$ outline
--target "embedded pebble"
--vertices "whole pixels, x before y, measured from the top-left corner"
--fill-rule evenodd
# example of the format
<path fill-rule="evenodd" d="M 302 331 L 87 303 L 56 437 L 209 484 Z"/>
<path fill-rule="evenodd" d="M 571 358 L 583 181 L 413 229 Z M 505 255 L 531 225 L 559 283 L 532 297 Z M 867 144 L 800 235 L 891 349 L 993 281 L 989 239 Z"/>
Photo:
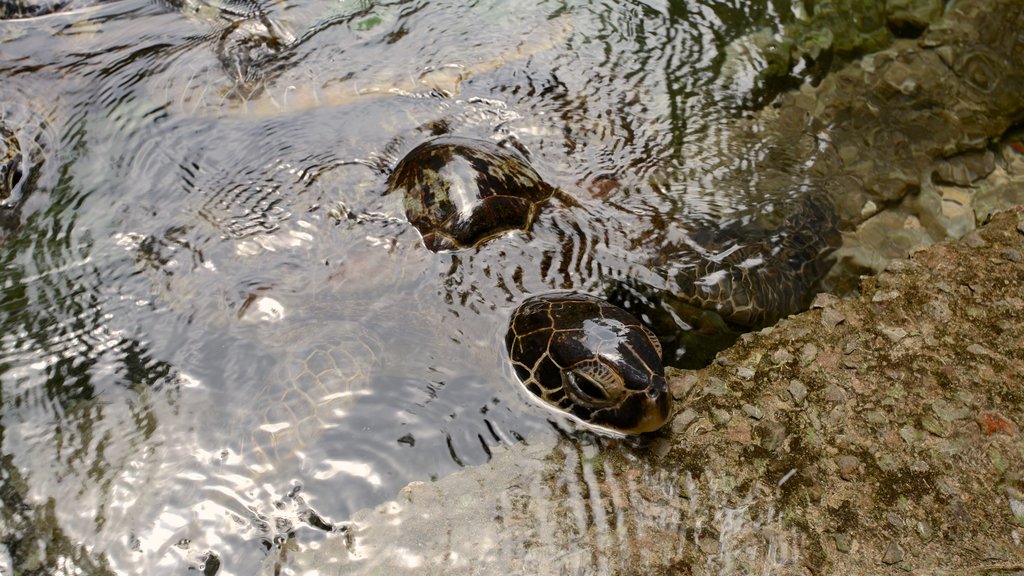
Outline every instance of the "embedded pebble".
<path fill-rule="evenodd" d="M 931 414 L 925 414 L 921 419 L 921 426 L 930 433 L 936 436 L 944 438 L 948 437 L 951 433 L 949 426 Z"/>
<path fill-rule="evenodd" d="M 685 431 L 689 426 L 698 416 L 697 412 L 691 408 L 686 408 L 684 411 L 675 416 L 671 424 L 673 433 L 677 434 Z"/>
<path fill-rule="evenodd" d="M 987 243 L 976 230 L 972 230 L 965 235 L 962 240 L 966 245 L 972 248 L 979 248 L 987 245 Z"/>
<path fill-rule="evenodd" d="M 874 409 L 870 410 L 864 414 L 864 418 L 867 422 L 871 424 L 880 426 L 888 423 L 888 418 L 884 412 L 880 410 Z"/>
<path fill-rule="evenodd" d="M 669 388 L 672 395 L 675 400 L 681 400 L 686 397 L 697 383 L 699 379 L 696 373 L 691 371 L 681 372 L 683 371 L 674 371 L 668 379 Z"/>
<path fill-rule="evenodd" d="M 811 343 L 805 343 L 800 350 L 800 362 L 805 365 L 815 360 L 818 353 L 817 347 Z"/>
<path fill-rule="evenodd" d="M 1001 257 L 1006 260 L 1017 263 L 1024 262 L 1024 255 L 1018 250 L 1010 248 L 1001 251 L 1000 254 Z"/>
<path fill-rule="evenodd" d="M 1024 234 L 1024 221 L 1022 221 L 1017 224 L 1017 231 L 1021 233 L 1022 234 Z"/>
<path fill-rule="evenodd" d="M 903 561 L 905 554 L 902 548 L 895 542 L 891 542 L 887 548 L 882 559 L 884 563 L 889 565 L 896 564 Z"/>
<path fill-rule="evenodd" d="M 846 396 L 844 391 L 838 385 L 831 383 L 824 388 L 823 392 L 825 397 L 830 403 L 838 405 L 846 402 Z"/>
<path fill-rule="evenodd" d="M 879 291 L 874 294 L 872 298 L 872 302 L 881 302 L 893 300 L 899 297 L 899 292 L 895 291 Z"/>
<path fill-rule="evenodd" d="M 908 334 L 906 330 L 902 328 L 898 327 L 881 327 L 880 330 L 888 339 L 894 342 L 898 342 L 907 336 Z"/>
<path fill-rule="evenodd" d="M 806 386 L 798 380 L 792 380 L 788 387 L 788 391 L 797 405 L 802 405 L 808 393 Z"/>
<path fill-rule="evenodd" d="M 772 361 L 777 364 L 783 364 L 787 363 L 793 359 L 793 355 L 785 348 L 780 348 L 773 353 L 772 357 Z"/>
<path fill-rule="evenodd" d="M 706 381 L 703 391 L 706 394 L 718 397 L 726 395 L 730 393 L 730 390 L 726 383 L 720 379 L 715 377 L 709 377 Z"/>
<path fill-rule="evenodd" d="M 744 366 L 736 369 L 735 373 L 737 377 L 744 380 L 748 380 L 754 377 L 755 373 L 754 369 Z"/>
<path fill-rule="evenodd" d="M 836 458 L 835 461 L 838 467 L 840 476 L 843 480 L 850 481 L 854 480 L 857 476 L 859 472 L 860 462 L 856 456 L 848 455 L 844 455 Z"/>
<path fill-rule="evenodd" d="M 907 425 L 900 428 L 899 433 L 900 437 L 908 444 L 912 446 L 917 444 L 919 437 L 919 433 L 916 428 L 910 425 Z"/>
<path fill-rule="evenodd" d="M 744 404 L 741 408 L 748 416 L 756 420 L 761 420 L 764 416 L 763 410 L 759 407 L 749 404 Z"/>
<path fill-rule="evenodd" d="M 885 267 L 885 271 L 890 272 L 904 272 L 914 268 L 914 264 L 912 260 L 901 258 L 897 258 L 890 261 Z"/>
<path fill-rule="evenodd" d="M 939 321 L 944 320 L 950 316 L 953 313 L 945 302 L 937 300 L 933 300 L 925 304 L 924 308 L 927 315 L 934 320 Z"/>
<path fill-rule="evenodd" d="M 846 320 L 845 316 L 840 312 L 833 308 L 828 308 L 823 310 L 821 316 L 821 321 L 822 325 L 829 329 L 833 328 Z"/>
<path fill-rule="evenodd" d="M 932 402 L 931 409 L 937 417 L 947 422 L 966 419 L 970 417 L 971 413 L 969 409 L 963 405 L 955 406 L 942 399 L 938 399 Z"/>
<path fill-rule="evenodd" d="M 720 426 L 726 424 L 730 421 L 732 416 L 731 413 L 726 410 L 717 408 L 712 410 L 712 417 L 715 423 Z"/>
<path fill-rule="evenodd" d="M 904 521 L 896 514 L 892 512 L 887 512 L 885 516 L 886 520 L 889 524 L 895 528 L 904 528 Z"/>
<path fill-rule="evenodd" d="M 849 534 L 844 533 L 840 533 L 835 535 L 835 542 L 837 551 L 843 553 L 847 553 L 851 550 L 852 546 L 852 540 Z"/>
<path fill-rule="evenodd" d="M 786 436 L 786 431 L 785 426 L 780 423 L 770 421 L 759 424 L 756 429 L 758 436 L 760 445 L 765 449 L 772 452 L 782 446 Z"/>
<path fill-rule="evenodd" d="M 825 309 L 833 307 L 838 304 L 840 300 L 839 297 L 829 293 L 822 292 L 815 295 L 810 307 L 813 309 Z"/>
<path fill-rule="evenodd" d="M 930 525 L 927 521 L 918 521 L 915 528 L 918 534 L 922 541 L 927 542 L 931 540 L 932 536 L 932 529 Z"/>
<path fill-rule="evenodd" d="M 1015 518 L 1019 521 L 1024 521 L 1024 501 L 1018 500 L 1019 499 L 1010 498 L 1009 501 L 1011 511 Z"/>
<path fill-rule="evenodd" d="M 985 347 L 975 343 L 967 346 L 966 350 L 971 353 L 977 355 L 984 356 L 988 356 L 992 353 Z"/>

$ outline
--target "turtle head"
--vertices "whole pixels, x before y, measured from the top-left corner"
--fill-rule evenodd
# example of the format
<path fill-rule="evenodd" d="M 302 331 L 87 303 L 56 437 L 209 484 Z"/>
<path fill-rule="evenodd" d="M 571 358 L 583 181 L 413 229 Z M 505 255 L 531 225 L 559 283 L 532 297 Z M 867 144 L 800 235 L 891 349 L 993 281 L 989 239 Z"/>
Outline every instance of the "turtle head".
<path fill-rule="evenodd" d="M 557 294 L 531 298 L 516 310 L 506 339 L 512 363 L 527 389 L 546 403 L 589 424 L 627 434 L 637 434 L 656 430 L 668 420 L 671 404 L 661 359 L 661 346 L 652 332 L 624 310 L 594 297 L 574 294 Z"/>
<path fill-rule="evenodd" d="M 655 373 L 642 374 L 628 367 L 622 371 L 603 364 L 600 376 L 595 375 L 589 367 L 576 367 L 561 370 L 562 388 L 571 402 L 568 412 L 589 423 L 628 434 L 638 434 L 657 430 L 668 420 L 670 404 L 665 376 Z"/>

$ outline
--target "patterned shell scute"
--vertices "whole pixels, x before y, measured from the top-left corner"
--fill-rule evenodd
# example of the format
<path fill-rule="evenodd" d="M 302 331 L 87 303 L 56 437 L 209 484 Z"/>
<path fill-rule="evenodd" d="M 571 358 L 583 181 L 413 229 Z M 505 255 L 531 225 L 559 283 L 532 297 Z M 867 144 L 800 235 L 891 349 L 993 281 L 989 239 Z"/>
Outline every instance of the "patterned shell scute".
<path fill-rule="evenodd" d="M 389 192 L 397 191 L 403 194 L 407 218 L 419 231 L 427 248 L 434 252 L 474 247 L 493 237 L 512 230 L 528 230 L 542 204 L 552 196 L 553 190 L 517 151 L 488 141 L 459 137 L 445 136 L 430 140 L 416 147 L 400 161 L 389 179 Z"/>
<path fill-rule="evenodd" d="M 271 376 L 268 385 L 253 398 L 262 421 L 254 432 L 255 451 L 262 455 L 264 464 L 276 466 L 317 439 L 324 430 L 337 426 L 360 396 L 369 392 L 368 384 L 381 361 L 383 346 L 374 336 L 353 326 L 342 323 L 332 338 L 310 341 L 301 334 L 290 334 L 287 350 Z"/>
<path fill-rule="evenodd" d="M 655 430 L 668 420 L 670 404 L 660 353 L 660 345 L 650 330 L 626 311 L 598 298 L 581 294 L 562 293 L 537 296 L 527 299 L 513 314 L 505 342 L 517 376 L 529 392 L 556 409 L 570 414 L 583 422 L 624 433 L 640 433 Z"/>

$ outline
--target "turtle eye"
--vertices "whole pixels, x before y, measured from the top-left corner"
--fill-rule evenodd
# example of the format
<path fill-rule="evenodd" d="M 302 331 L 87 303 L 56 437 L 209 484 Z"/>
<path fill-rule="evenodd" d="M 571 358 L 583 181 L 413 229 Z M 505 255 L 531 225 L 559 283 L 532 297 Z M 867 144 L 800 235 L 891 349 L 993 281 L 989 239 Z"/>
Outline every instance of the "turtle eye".
<path fill-rule="evenodd" d="M 601 405 L 614 401 L 620 396 L 624 388 L 621 376 L 605 364 L 595 359 L 578 364 L 566 373 L 565 378 L 569 389 L 577 399 L 583 403 Z"/>

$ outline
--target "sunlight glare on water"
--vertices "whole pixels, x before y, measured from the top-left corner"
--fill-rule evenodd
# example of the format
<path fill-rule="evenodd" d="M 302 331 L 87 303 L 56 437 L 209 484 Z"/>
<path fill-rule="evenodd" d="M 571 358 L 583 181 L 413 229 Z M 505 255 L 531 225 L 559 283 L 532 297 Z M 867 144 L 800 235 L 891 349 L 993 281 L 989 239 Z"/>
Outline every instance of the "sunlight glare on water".
<path fill-rule="evenodd" d="M 25 142 L 27 174 L 19 198 L 5 199 L 5 241 L 0 259 L 3 478 L 13 487 L 3 505 L 33 513 L 39 533 L 56 534 L 50 546 L 82 567 L 128 574 L 172 573 L 253 574 L 288 551 L 346 537 L 346 522 L 355 512 L 394 498 L 409 482 L 438 480 L 464 467 L 484 465 L 498 446 L 560 437 L 574 425 L 535 405 L 515 381 L 501 344 L 510 312 L 527 296 L 564 288 L 601 294 L 617 279 L 653 280 L 649 263 L 662 247 L 684 244 L 694 230 L 725 218 L 748 219 L 772 199 L 742 176 L 764 154 L 754 143 L 733 141 L 727 122 L 739 115 L 738 97 L 719 74 L 725 46 L 753 28 L 777 25 L 789 6 L 780 0 L 753 10 L 741 2 L 373 2 L 230 2 L 121 0 L 77 3 L 37 17 L 0 21 L 0 119 Z M 426 250 L 404 215 L 402 199 L 386 193 L 386 173 L 411 148 L 439 132 L 519 144 L 545 180 L 575 199 L 546 206 L 531 232 L 512 232 L 476 249 L 437 255 Z M 8 549 L 12 562 L 32 571 L 31 532 Z M 568 484 L 568 505 L 582 507 L 597 494 Z M 621 521 L 581 514 L 578 530 Z"/>

